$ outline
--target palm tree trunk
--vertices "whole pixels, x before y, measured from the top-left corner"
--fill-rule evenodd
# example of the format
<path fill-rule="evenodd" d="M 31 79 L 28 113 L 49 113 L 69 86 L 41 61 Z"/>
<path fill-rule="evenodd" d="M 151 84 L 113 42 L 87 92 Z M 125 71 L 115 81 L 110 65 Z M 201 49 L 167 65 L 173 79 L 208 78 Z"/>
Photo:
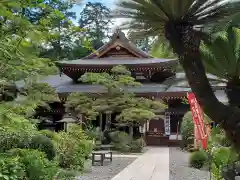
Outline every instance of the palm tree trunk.
<path fill-rule="evenodd" d="M 229 105 L 232 106 L 239 107 L 240 105 L 240 81 L 239 77 L 235 77 L 237 78 L 234 78 L 228 81 L 227 85 L 226 86 L 226 93 L 229 101 Z"/>
<path fill-rule="evenodd" d="M 191 24 L 182 24 L 178 25 L 169 23 L 165 25 L 165 36 L 169 41 L 172 47 L 174 52 L 178 54 L 180 63 L 184 70 L 189 84 L 199 103 L 203 109 L 206 114 L 215 122 L 220 124 L 233 144 L 236 148 L 240 149 L 240 110 L 232 107 L 229 107 L 219 102 L 212 90 L 212 89 L 206 75 L 205 69 L 201 60 L 200 50 L 201 34 L 198 32 L 196 32 Z"/>
<path fill-rule="evenodd" d="M 180 58 L 180 63 L 185 71 L 188 82 L 192 90 L 195 94 L 198 101 L 201 106 L 206 114 L 214 121 L 218 123 L 222 126 L 233 143 L 235 147 L 240 148 L 240 111 L 235 108 L 229 107 L 219 102 L 212 90 L 212 89 L 206 76 L 205 70 L 201 60 L 200 53 L 195 51 L 194 53 L 190 52 L 181 57 Z"/>

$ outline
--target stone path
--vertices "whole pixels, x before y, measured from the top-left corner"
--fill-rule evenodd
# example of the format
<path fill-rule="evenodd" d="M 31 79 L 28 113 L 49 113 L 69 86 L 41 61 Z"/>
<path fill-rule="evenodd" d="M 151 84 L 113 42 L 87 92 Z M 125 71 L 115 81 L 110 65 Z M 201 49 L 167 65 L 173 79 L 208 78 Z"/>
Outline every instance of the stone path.
<path fill-rule="evenodd" d="M 189 167 L 188 164 L 189 153 L 181 151 L 179 148 L 174 148 L 162 147 L 154 148 L 149 149 L 148 151 L 139 157 L 131 164 L 113 178 L 110 180 L 210 180 L 209 172 L 203 170 L 199 170 Z"/>
<path fill-rule="evenodd" d="M 104 166 L 99 166 L 101 165 L 95 166 L 91 166 L 91 161 L 89 161 L 86 165 L 84 172 L 77 177 L 77 180 L 110 180 L 116 175 L 120 172 L 126 167 L 139 157 L 140 156 L 132 155 L 113 155 L 113 159 L 112 163 L 106 162 L 105 161 Z"/>
<path fill-rule="evenodd" d="M 167 147 L 163 147 L 159 148 L 152 148 L 150 149 L 122 171 L 111 180 L 160 180 L 158 179 L 165 180 L 169 180 L 170 175 L 169 174 L 169 148 Z"/>

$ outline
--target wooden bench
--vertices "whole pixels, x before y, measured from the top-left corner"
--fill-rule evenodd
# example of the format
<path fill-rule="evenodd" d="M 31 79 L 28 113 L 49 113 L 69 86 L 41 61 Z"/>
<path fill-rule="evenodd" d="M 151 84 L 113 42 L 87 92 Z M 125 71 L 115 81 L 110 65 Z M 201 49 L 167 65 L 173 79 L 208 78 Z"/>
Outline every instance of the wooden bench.
<path fill-rule="evenodd" d="M 103 166 L 104 160 L 110 160 L 111 163 L 112 161 L 112 151 L 93 151 L 92 154 L 92 165 L 94 166 L 97 161 L 98 164 L 99 162 L 101 166 Z M 100 156 L 100 159 L 96 159 L 96 156 Z M 108 155 L 110 156 L 105 156 Z"/>

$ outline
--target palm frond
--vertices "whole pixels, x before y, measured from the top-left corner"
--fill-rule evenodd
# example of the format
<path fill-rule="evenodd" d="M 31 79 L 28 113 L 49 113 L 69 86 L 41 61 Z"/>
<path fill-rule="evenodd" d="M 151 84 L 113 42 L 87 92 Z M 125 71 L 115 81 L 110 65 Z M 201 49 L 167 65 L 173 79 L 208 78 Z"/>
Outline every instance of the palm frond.
<path fill-rule="evenodd" d="M 218 33 L 217 34 L 213 36 L 212 41 L 204 41 L 204 42 L 201 46 L 201 53 L 202 59 L 206 69 L 206 71 L 217 76 L 221 78 L 228 79 L 228 80 L 234 77 L 239 77 L 240 61 L 239 57 L 240 41 L 240 30 L 236 28 L 232 27 L 229 27 L 226 31 Z"/>
<path fill-rule="evenodd" d="M 224 24 L 228 23 L 229 17 L 235 16 L 239 12 L 240 4 L 239 0 L 232 1 L 232 0 L 172 0 L 120 0 L 120 3 L 118 5 L 117 13 L 114 13 L 116 17 L 127 18 L 131 20 L 124 26 L 137 31 L 144 32 L 145 35 L 153 35 L 151 34 L 159 35 L 163 33 L 164 26 L 169 22 L 176 23 L 180 23 L 187 22 L 191 24 L 199 29 L 205 28 L 205 30 L 209 30 L 213 26 L 219 23 Z"/>

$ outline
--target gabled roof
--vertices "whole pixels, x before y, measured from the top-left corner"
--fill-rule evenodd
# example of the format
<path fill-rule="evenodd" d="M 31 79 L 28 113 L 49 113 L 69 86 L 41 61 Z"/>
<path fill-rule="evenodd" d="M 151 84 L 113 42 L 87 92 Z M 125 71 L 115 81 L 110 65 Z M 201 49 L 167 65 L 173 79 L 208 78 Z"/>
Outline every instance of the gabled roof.
<path fill-rule="evenodd" d="M 103 46 L 96 50 L 96 52 L 92 53 L 89 55 L 83 58 L 84 59 L 92 59 L 101 57 L 103 55 L 111 49 L 116 47 L 119 46 L 126 49 L 131 53 L 135 55 L 136 57 L 141 58 L 153 58 L 152 56 L 138 48 L 126 38 L 125 34 L 118 28 L 112 36 L 110 41 L 107 43 L 103 45 Z"/>

